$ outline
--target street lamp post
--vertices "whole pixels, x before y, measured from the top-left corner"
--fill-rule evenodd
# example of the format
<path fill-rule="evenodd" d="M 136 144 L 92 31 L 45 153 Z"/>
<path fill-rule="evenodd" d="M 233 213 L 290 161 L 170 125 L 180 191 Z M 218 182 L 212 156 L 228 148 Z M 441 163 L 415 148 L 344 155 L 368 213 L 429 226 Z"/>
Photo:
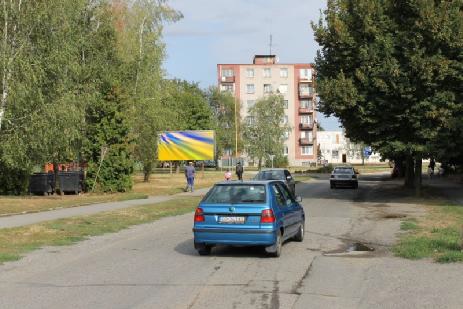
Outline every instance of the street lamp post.
<path fill-rule="evenodd" d="M 274 163 L 273 162 L 275 155 L 269 155 L 269 156 L 271 160 L 271 166 L 273 170 L 274 167 Z"/>

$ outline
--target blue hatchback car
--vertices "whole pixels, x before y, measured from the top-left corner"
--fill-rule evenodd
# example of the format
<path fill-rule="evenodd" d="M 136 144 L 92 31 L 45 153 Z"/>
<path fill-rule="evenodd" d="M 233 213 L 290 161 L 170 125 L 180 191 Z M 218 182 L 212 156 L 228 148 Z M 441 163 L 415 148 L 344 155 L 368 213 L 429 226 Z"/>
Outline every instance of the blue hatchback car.
<path fill-rule="evenodd" d="M 216 184 L 201 201 L 194 214 L 194 245 L 200 255 L 207 255 L 211 253 L 212 247 L 216 245 L 263 246 L 268 254 L 276 257 L 280 256 L 282 245 L 284 241 L 291 238 L 301 242 L 304 238 L 305 214 L 300 204 L 302 198 L 293 196 L 284 183 L 280 181 L 245 181 L 243 182 L 224 182 Z"/>

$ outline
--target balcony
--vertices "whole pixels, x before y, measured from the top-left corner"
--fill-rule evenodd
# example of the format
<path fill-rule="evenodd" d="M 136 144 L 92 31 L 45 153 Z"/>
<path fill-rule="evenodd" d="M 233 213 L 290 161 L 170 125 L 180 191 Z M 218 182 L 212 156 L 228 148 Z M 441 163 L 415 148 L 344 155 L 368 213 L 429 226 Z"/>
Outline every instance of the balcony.
<path fill-rule="evenodd" d="M 302 130 L 313 130 L 314 125 L 312 124 L 314 123 L 300 123 L 299 125 L 299 129 Z"/>
<path fill-rule="evenodd" d="M 221 82 L 224 83 L 234 83 L 235 81 L 235 76 L 222 76 L 221 78 Z"/>
<path fill-rule="evenodd" d="M 304 90 L 300 89 L 299 92 L 299 98 L 302 99 L 310 99 L 314 97 L 314 92 L 312 91 Z"/>
<path fill-rule="evenodd" d="M 314 112 L 313 108 L 299 107 L 299 114 L 310 114 Z"/>
<path fill-rule="evenodd" d="M 306 146 L 313 145 L 313 139 L 305 138 L 300 138 L 299 141 L 300 146 Z"/>

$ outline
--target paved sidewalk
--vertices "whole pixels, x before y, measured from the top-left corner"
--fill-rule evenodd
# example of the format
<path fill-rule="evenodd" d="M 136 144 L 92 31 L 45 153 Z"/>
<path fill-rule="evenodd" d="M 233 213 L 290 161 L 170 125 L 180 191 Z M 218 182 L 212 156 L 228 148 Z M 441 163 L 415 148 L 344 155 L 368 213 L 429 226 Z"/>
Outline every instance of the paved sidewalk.
<path fill-rule="evenodd" d="M 95 214 L 101 212 L 114 210 L 131 207 L 159 203 L 181 197 L 196 196 L 200 196 L 206 194 L 209 188 L 205 188 L 197 190 L 193 193 L 183 193 L 167 196 L 155 196 L 144 199 L 130 200 L 126 201 L 102 203 L 60 209 L 35 213 L 17 215 L 0 218 L 0 228 L 10 228 L 33 224 L 51 220 L 66 218 L 70 217 Z"/>

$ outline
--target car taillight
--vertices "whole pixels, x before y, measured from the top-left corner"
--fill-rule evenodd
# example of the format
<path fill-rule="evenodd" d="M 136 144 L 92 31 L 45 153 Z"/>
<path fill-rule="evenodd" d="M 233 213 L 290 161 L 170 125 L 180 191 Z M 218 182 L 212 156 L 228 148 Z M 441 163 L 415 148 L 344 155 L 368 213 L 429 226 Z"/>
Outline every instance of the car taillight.
<path fill-rule="evenodd" d="M 203 213 L 203 209 L 201 208 L 197 208 L 195 212 L 194 218 L 194 222 L 204 222 L 205 220 L 204 214 Z"/>
<path fill-rule="evenodd" d="M 270 209 L 266 209 L 261 212 L 261 223 L 271 223 L 275 222 L 275 217 L 273 211 Z"/>

